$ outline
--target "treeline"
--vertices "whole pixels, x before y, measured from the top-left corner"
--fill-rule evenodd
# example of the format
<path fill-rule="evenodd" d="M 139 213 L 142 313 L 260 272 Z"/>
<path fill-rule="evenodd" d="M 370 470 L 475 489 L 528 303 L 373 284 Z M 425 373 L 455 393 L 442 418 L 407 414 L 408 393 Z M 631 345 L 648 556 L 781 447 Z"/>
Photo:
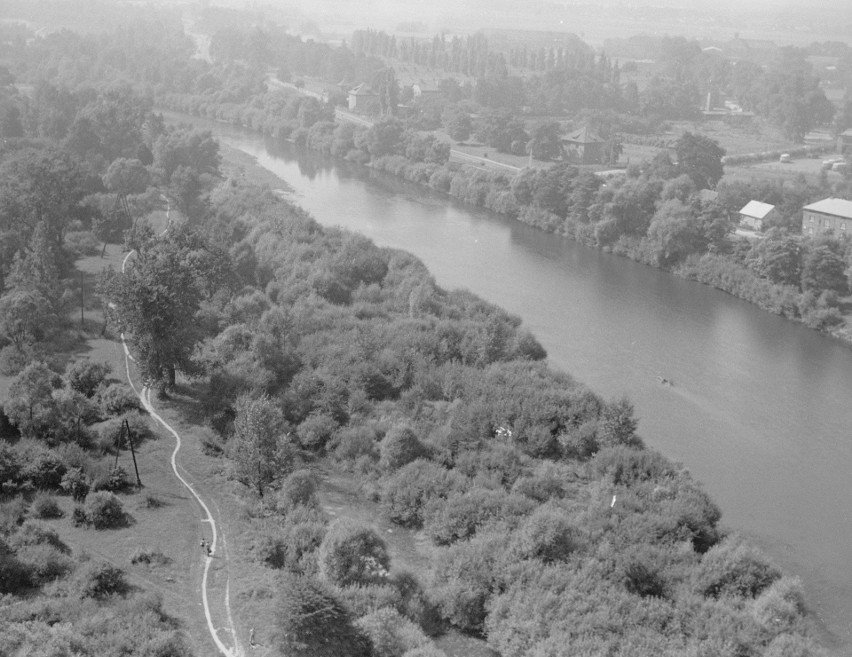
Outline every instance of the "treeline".
<path fill-rule="evenodd" d="M 847 271 L 852 258 L 848 241 L 839 236 L 802 237 L 800 208 L 833 192 L 826 180 L 814 186 L 801 180 L 790 186 L 767 182 L 721 183 L 723 150 L 711 139 L 686 133 L 672 146 L 678 165 L 666 151 L 643 165 L 631 165 L 624 176 L 604 182 L 599 176 L 564 163 L 545 169 L 524 169 L 519 174 L 465 167 L 447 162 L 448 148 L 431 136 L 417 133 L 422 118 L 380 120 L 371 128 L 331 122 L 330 110 L 312 98 L 266 94 L 250 107 L 207 105 L 197 96 L 174 95 L 163 99 L 173 109 L 227 121 L 334 156 L 349 159 L 449 194 L 465 202 L 504 214 L 539 228 L 710 284 L 779 314 L 802 321 L 814 328 L 829 330 L 842 324 L 840 302 L 850 292 Z M 558 140 L 558 133 L 548 141 L 546 124 L 539 125 L 540 133 L 531 136 L 509 112 L 485 112 L 474 121 L 459 108 L 450 108 L 442 118 L 448 127 L 466 118 L 465 134 L 473 134 L 501 151 L 520 152 L 533 143 L 537 151 Z M 777 205 L 780 219 L 764 228 L 776 228 L 763 242 L 747 243 L 731 236 L 740 210 L 752 199 Z M 760 252 L 780 235 L 795 242 L 797 258 L 785 261 L 783 273 L 764 265 Z M 717 200 L 709 200 L 701 191 L 719 184 Z M 804 274 L 806 261 L 811 267 L 825 271 L 815 278 Z M 844 182 L 840 182 L 833 193 L 844 194 Z M 273 108 L 284 105 L 284 111 L 276 114 Z M 610 148 L 621 148 L 615 140 Z"/>

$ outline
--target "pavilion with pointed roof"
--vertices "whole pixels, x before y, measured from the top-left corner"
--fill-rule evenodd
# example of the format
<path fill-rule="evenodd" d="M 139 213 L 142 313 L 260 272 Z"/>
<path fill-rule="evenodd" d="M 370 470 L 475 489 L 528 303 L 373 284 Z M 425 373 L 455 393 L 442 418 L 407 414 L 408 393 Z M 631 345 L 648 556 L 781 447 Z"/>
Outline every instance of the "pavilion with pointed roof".
<path fill-rule="evenodd" d="M 566 161 L 577 164 L 601 164 L 604 160 L 604 148 L 606 142 L 587 126 L 585 126 L 562 137 L 562 143 Z"/>

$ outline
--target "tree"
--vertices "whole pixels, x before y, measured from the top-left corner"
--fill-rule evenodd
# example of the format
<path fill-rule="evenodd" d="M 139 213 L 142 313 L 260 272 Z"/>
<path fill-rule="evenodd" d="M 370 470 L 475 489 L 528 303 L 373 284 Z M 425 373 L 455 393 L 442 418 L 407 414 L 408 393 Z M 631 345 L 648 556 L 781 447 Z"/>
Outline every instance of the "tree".
<path fill-rule="evenodd" d="M 0 298 L 0 335 L 12 342 L 19 351 L 23 351 L 24 347 L 43 338 L 52 323 L 50 319 L 50 309 L 48 301 L 36 290 L 20 290 L 16 289 L 8 292 Z"/>
<path fill-rule="evenodd" d="M 390 564 L 390 560 L 384 540 L 370 527 L 346 518 L 339 518 L 331 523 L 320 547 L 318 557 L 320 573 L 324 579 L 337 586 L 345 586 L 376 583 L 383 581 L 387 576 Z"/>
<path fill-rule="evenodd" d="M 371 86 L 377 91 L 379 98 L 379 104 L 382 116 L 392 116 L 396 115 L 399 98 L 399 86 L 396 78 L 394 69 L 389 67 L 379 71 L 374 75 Z"/>
<path fill-rule="evenodd" d="M 404 146 L 403 139 L 404 127 L 401 121 L 392 117 L 377 122 L 365 133 L 363 138 L 366 144 L 367 149 L 373 158 L 377 158 L 385 155 L 396 154 L 402 154 Z"/>
<path fill-rule="evenodd" d="M 221 279 L 216 256 L 193 231 L 175 228 L 160 240 L 140 238 L 137 256 L 128 260 L 126 270 L 120 273 L 110 271 L 99 284 L 99 292 L 105 297 L 109 315 L 120 331 L 128 333 L 128 343 L 135 353 L 143 377 L 150 382 L 164 382 L 170 386 L 174 386 L 176 369 L 190 374 L 196 370 L 193 355 L 195 346 L 202 336 L 201 328 L 194 320 L 202 299 Z"/>
<path fill-rule="evenodd" d="M 511 152 L 522 155 L 529 137 L 524 128 L 523 122 L 506 110 L 492 110 L 481 117 L 476 127 L 476 138 L 501 152 Z"/>
<path fill-rule="evenodd" d="M 237 401 L 232 450 L 236 477 L 243 483 L 254 488 L 262 498 L 265 490 L 276 478 L 287 474 L 292 465 L 292 452 L 285 435 L 285 421 L 282 413 L 266 395 L 256 399 L 248 396 L 242 396 Z"/>
<path fill-rule="evenodd" d="M 56 375 L 42 362 L 33 362 L 26 366 L 22 372 L 11 382 L 8 395 L 9 400 L 5 408 L 6 413 L 24 435 L 32 435 L 40 428 L 41 416 L 49 412 L 52 407 L 52 392 L 60 383 Z"/>
<path fill-rule="evenodd" d="M 747 257 L 746 261 L 750 267 L 760 275 L 777 284 L 788 285 L 798 288 L 802 279 L 802 260 L 803 252 L 801 237 L 789 234 L 784 229 L 772 228 L 766 232 L 765 237 L 754 245 Z"/>
<path fill-rule="evenodd" d="M 836 240 L 832 239 L 814 240 L 814 242 L 807 251 L 802 264 L 801 284 L 803 291 L 812 291 L 819 293 L 828 290 L 834 291 L 841 295 L 846 295 L 848 291 L 848 281 L 845 274 L 846 266 L 843 256 L 843 245 Z"/>
<path fill-rule="evenodd" d="M 471 136 L 472 124 L 470 114 L 456 107 L 446 111 L 443 120 L 444 126 L 448 134 L 452 139 L 462 142 L 467 140 Z"/>
<path fill-rule="evenodd" d="M 622 398 L 613 402 L 606 404 L 602 410 L 597 433 L 599 444 L 604 447 L 612 447 L 619 445 L 636 446 L 639 441 L 635 433 L 638 424 L 634 414 L 634 408 L 632 404 L 626 397 Z"/>
<path fill-rule="evenodd" d="M 560 139 L 560 124 L 554 121 L 539 123 L 533 130 L 531 138 L 528 144 L 528 148 L 532 157 L 539 160 L 550 160 L 558 158 L 562 153 L 562 145 Z"/>
<path fill-rule="evenodd" d="M 689 175 L 698 189 L 713 188 L 723 176 L 723 167 L 721 159 L 725 154 L 725 150 L 719 146 L 718 142 L 702 135 L 696 135 L 686 131 L 675 143 L 675 148 L 678 160 L 677 166 L 681 172 Z"/>
<path fill-rule="evenodd" d="M 660 265 L 668 266 L 681 260 L 690 254 L 704 251 L 707 245 L 702 227 L 697 220 L 692 209 L 676 199 L 664 202 L 656 213 L 648 228 L 648 236 L 657 246 L 657 260 Z"/>
<path fill-rule="evenodd" d="M 276 624 L 272 641 L 280 653 L 289 657 L 369 657 L 371 652 L 369 642 L 353 625 L 349 613 L 328 587 L 314 578 L 286 572 L 279 578 L 277 599 L 275 605 Z"/>
<path fill-rule="evenodd" d="M 80 358 L 73 362 L 69 367 L 66 377 L 71 388 L 88 398 L 92 398 L 95 394 L 100 386 L 105 382 L 107 376 L 111 370 L 111 366 L 106 362 L 99 362 L 93 361 L 88 358 Z"/>

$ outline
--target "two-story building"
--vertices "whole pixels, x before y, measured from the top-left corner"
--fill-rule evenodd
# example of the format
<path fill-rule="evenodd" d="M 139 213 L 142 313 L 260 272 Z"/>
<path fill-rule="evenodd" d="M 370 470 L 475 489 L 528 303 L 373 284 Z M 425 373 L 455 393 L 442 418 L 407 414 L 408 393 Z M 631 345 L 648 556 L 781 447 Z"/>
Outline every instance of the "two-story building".
<path fill-rule="evenodd" d="M 828 198 L 808 205 L 803 208 L 802 223 L 802 234 L 811 236 L 827 232 L 831 232 L 838 236 L 852 235 L 852 201 L 838 198 Z"/>

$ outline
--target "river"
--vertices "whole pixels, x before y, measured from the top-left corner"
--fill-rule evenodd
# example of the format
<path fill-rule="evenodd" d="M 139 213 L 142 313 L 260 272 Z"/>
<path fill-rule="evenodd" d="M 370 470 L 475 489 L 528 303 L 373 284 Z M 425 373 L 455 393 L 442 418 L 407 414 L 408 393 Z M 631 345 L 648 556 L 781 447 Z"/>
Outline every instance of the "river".
<path fill-rule="evenodd" d="M 520 316 L 547 349 L 551 364 L 570 373 L 609 399 L 626 394 L 634 403 L 645 442 L 688 468 L 722 507 L 724 525 L 744 534 L 786 571 L 801 577 L 823 641 L 843 653 L 852 646 L 852 576 L 847 552 L 852 544 L 852 398 L 852 350 L 801 325 L 779 318 L 719 291 L 559 238 L 488 212 L 455 203 L 442 195 L 367 169 L 264 143 L 263 138 L 209 123 L 222 142 L 250 154 L 293 188 L 293 199 L 325 226 L 340 226 L 366 235 L 380 245 L 408 250 L 423 260 L 443 288 L 464 287 Z M 672 380 L 673 386 L 659 385 L 659 376 Z"/>

